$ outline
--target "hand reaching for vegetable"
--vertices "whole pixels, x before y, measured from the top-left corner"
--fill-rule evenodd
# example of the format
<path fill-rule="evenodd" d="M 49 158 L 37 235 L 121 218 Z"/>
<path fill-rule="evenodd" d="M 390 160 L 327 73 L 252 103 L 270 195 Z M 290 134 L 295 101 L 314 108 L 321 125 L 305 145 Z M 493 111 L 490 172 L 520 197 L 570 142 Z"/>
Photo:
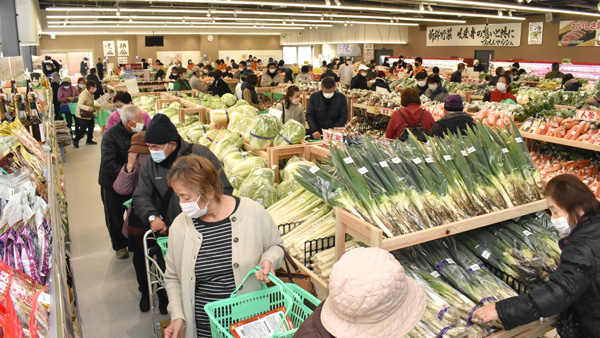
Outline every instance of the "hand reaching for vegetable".
<path fill-rule="evenodd" d="M 185 324 L 183 319 L 177 319 L 173 321 L 172 321 L 170 325 L 165 329 L 164 333 L 164 337 L 167 338 L 180 338 L 184 332 Z"/>
<path fill-rule="evenodd" d="M 313 139 L 321 139 L 321 133 L 317 131 L 316 131 L 313 133 L 312 134 Z"/>
<path fill-rule="evenodd" d="M 473 317 L 481 318 L 484 324 L 489 322 L 498 320 L 499 319 L 495 304 L 489 304 L 491 305 L 486 305 L 478 309 L 473 313 Z"/>
<path fill-rule="evenodd" d="M 268 273 L 275 274 L 275 272 L 271 261 L 269 260 L 265 260 L 258 266 L 262 269 L 258 271 L 257 271 L 255 275 L 257 279 L 257 280 L 262 281 L 269 283 L 270 281 L 268 277 Z"/>

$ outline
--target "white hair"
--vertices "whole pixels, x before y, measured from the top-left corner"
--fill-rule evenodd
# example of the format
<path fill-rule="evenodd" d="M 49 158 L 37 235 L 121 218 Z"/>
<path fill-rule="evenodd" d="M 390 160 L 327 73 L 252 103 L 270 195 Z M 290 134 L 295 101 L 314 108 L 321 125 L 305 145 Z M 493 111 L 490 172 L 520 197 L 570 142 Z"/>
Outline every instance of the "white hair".
<path fill-rule="evenodd" d="M 124 126 L 125 125 L 126 125 L 128 120 L 135 121 L 137 114 L 142 114 L 142 112 L 141 108 L 135 105 L 126 105 L 122 110 L 120 113 L 121 120 Z"/>

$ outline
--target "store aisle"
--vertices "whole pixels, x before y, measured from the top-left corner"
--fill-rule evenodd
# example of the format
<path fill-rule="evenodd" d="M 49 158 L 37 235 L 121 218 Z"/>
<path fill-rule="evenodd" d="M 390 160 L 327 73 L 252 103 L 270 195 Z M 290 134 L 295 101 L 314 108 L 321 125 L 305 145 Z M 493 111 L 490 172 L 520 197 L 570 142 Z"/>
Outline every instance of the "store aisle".
<path fill-rule="evenodd" d="M 72 250 L 72 265 L 79 302 L 84 338 L 128 337 L 137 338 L 152 338 L 152 318 L 150 313 L 141 313 L 138 306 L 139 294 L 131 257 L 123 260 L 117 259 L 111 245 L 104 219 L 104 214 L 98 182 L 98 172 L 100 160 L 100 131 L 96 130 L 95 138 L 99 145 L 86 145 L 83 141 L 80 145 L 80 149 L 68 148 L 67 161 L 64 166 L 67 200 L 69 204 L 69 213 Z M 167 319 L 162 317 L 158 313 L 159 319 Z"/>

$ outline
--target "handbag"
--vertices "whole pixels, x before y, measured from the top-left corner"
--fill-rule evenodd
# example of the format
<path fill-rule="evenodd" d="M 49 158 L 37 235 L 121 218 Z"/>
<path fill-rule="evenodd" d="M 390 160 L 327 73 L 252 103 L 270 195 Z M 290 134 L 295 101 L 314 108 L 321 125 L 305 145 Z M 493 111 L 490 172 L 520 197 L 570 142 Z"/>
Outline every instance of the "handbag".
<path fill-rule="evenodd" d="M 82 110 L 80 108 L 80 114 L 81 118 L 93 118 L 94 116 L 94 111 Z"/>
<path fill-rule="evenodd" d="M 579 338 L 583 337 L 581 333 L 578 316 L 572 308 L 570 308 L 561 313 L 557 321 L 557 332 L 561 338 Z"/>
<path fill-rule="evenodd" d="M 287 270 L 280 269 L 274 272 L 276 276 L 285 283 L 291 283 L 295 284 L 310 293 L 314 295 L 316 291 L 312 282 L 310 275 L 301 272 L 301 271 L 293 260 L 290 254 L 281 246 L 284 252 L 284 262 Z M 270 287 L 275 285 L 272 282 L 267 285 Z"/>

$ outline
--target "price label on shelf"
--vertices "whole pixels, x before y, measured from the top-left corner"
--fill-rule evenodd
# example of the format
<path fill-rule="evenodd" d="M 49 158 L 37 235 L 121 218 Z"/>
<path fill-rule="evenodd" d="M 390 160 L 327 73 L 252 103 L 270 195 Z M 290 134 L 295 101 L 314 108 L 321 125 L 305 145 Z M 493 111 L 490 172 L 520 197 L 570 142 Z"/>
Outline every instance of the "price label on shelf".
<path fill-rule="evenodd" d="M 509 150 L 507 148 L 503 148 L 500 150 L 504 153 L 509 153 Z"/>
<path fill-rule="evenodd" d="M 475 152 L 476 152 L 476 148 L 472 147 L 471 147 L 467 149 L 467 151 L 469 154 Z"/>
<path fill-rule="evenodd" d="M 600 119 L 600 113 L 596 112 L 597 111 L 579 109 L 576 113 L 578 119 L 590 120 L 591 121 L 596 121 Z"/>
<path fill-rule="evenodd" d="M 486 250 L 482 253 L 482 257 L 485 259 L 488 259 L 491 255 L 492 254 L 488 251 Z"/>
<path fill-rule="evenodd" d="M 416 165 L 417 163 L 417 165 L 422 163 L 422 160 L 421 159 L 417 157 L 418 158 L 414 158 L 413 161 Z"/>
<path fill-rule="evenodd" d="M 451 161 L 452 159 L 453 158 L 449 155 L 443 155 L 444 160 L 447 161 Z"/>
<path fill-rule="evenodd" d="M 314 174 L 315 173 L 319 171 L 320 170 L 318 166 L 314 165 L 316 166 L 311 167 L 310 172 Z"/>
<path fill-rule="evenodd" d="M 381 161 L 383 162 L 379 162 L 379 163 L 382 168 L 389 167 L 388 163 L 385 161 Z"/>
<path fill-rule="evenodd" d="M 397 157 L 395 157 L 391 159 L 393 163 L 398 164 L 402 161 Z"/>
<path fill-rule="evenodd" d="M 365 167 L 362 167 L 358 169 L 358 172 L 363 175 L 367 173 L 368 171 L 369 170 Z"/>
<path fill-rule="evenodd" d="M 433 163 L 434 162 L 432 158 L 430 157 L 426 157 L 425 160 L 425 162 L 429 163 Z"/>
<path fill-rule="evenodd" d="M 346 157 L 348 158 L 344 158 L 343 161 L 347 164 L 349 164 L 354 163 L 353 159 L 350 157 Z"/>
<path fill-rule="evenodd" d="M 522 143 L 523 142 L 522 138 L 518 137 L 514 139 L 516 140 L 515 141 L 518 143 Z"/>

